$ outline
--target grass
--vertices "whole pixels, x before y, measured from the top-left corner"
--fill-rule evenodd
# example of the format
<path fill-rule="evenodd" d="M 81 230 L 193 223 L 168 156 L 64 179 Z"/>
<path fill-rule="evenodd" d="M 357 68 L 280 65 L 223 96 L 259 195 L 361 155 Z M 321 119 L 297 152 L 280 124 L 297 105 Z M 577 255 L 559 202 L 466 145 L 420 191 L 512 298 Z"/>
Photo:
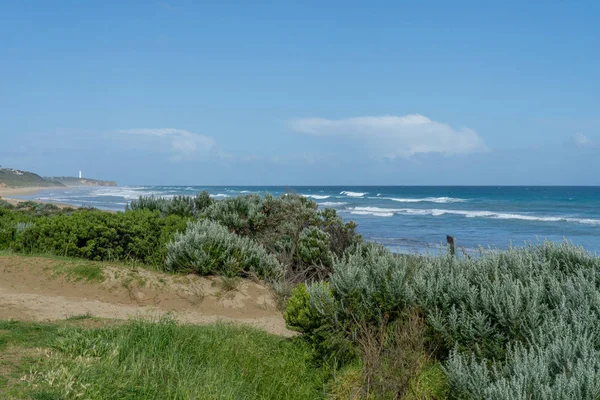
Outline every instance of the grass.
<path fill-rule="evenodd" d="M 76 260 L 70 260 L 66 262 L 62 262 L 50 267 L 56 275 L 63 275 L 68 279 L 74 281 L 97 282 L 102 282 L 105 278 L 102 264 L 98 262 Z"/>
<path fill-rule="evenodd" d="M 87 313 L 81 314 L 69 315 L 67 318 L 68 321 L 74 321 L 87 319 L 91 319 L 93 318 L 92 314 L 88 311 Z"/>
<path fill-rule="evenodd" d="M 228 292 L 237 291 L 242 281 L 243 280 L 239 277 L 235 276 L 231 277 L 226 276 L 222 276 L 220 282 L 220 287 L 223 292 Z"/>
<path fill-rule="evenodd" d="M 10 354 L 13 362 L 0 376 L 0 398 L 68 399 L 73 398 L 98 399 L 187 399 L 191 398 L 214 399 L 316 399 L 324 397 L 325 374 L 311 362 L 310 349 L 302 342 L 295 339 L 285 339 L 250 328 L 221 324 L 202 326 L 179 325 L 169 318 L 157 322 L 135 321 L 99 328 L 83 328 L 84 320 L 74 320 L 51 324 L 38 324 L 8 321 L 0 321 L 0 336 L 3 340 L 1 355 Z"/>

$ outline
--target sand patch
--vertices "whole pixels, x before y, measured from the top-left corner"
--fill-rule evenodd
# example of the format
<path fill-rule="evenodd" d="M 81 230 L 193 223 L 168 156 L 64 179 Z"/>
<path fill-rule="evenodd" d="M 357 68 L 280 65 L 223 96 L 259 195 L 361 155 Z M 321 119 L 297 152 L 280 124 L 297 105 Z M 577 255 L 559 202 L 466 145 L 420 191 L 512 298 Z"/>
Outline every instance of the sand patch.
<path fill-rule="evenodd" d="M 199 324 L 223 321 L 247 324 L 276 334 L 289 336 L 294 334 L 285 328 L 285 323 L 267 287 L 261 283 L 248 280 L 241 280 L 235 291 L 223 291 L 220 277 L 201 277 L 194 275 L 170 275 L 139 268 L 101 263 L 105 279 L 101 282 L 88 282 L 68 272 L 77 266 L 78 260 L 66 260 L 38 257 L 0 256 L 0 319 L 14 318 L 21 320 L 46 321 L 59 320 L 80 315 L 89 314 L 95 317 L 125 319 L 141 316 L 156 317 L 171 313 L 181 322 Z"/>

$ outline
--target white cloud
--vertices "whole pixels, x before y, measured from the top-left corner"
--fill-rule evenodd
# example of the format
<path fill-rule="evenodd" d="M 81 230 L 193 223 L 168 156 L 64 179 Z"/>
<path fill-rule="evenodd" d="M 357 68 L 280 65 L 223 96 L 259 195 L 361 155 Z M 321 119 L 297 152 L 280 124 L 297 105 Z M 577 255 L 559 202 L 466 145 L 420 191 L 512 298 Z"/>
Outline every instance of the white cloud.
<path fill-rule="evenodd" d="M 141 128 L 135 129 L 118 130 L 119 133 L 135 135 L 140 135 L 158 138 L 162 138 L 158 145 L 164 145 L 164 141 L 170 142 L 171 148 L 171 152 L 175 153 L 174 159 L 185 159 L 205 156 L 217 152 L 217 146 L 215 141 L 210 137 L 198 134 L 195 134 L 185 130 L 170 128 Z"/>
<path fill-rule="evenodd" d="M 580 147 L 586 147 L 592 145 L 592 141 L 585 135 L 582 133 L 578 132 L 573 135 L 572 139 L 575 144 Z"/>
<path fill-rule="evenodd" d="M 456 129 L 447 124 L 433 121 L 423 115 L 415 114 L 401 116 L 371 116 L 334 120 L 319 118 L 313 118 L 299 119 L 291 121 L 291 128 L 298 132 L 316 136 L 334 136 L 351 139 L 363 143 L 365 147 L 378 156 L 393 158 L 400 156 L 405 157 L 420 153 L 464 154 L 488 150 L 483 141 L 476 132 L 468 128 Z"/>

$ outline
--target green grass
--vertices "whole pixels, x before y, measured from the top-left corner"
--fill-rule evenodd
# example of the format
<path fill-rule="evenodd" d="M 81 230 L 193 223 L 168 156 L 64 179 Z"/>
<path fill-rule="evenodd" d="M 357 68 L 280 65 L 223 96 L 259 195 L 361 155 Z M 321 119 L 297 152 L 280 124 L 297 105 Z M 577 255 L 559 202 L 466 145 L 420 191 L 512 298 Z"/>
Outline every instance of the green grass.
<path fill-rule="evenodd" d="M 105 278 L 102 264 L 98 262 L 76 260 L 76 258 L 68 261 L 59 263 L 51 267 L 53 271 L 56 275 L 63 275 L 68 279 L 74 281 L 97 282 L 102 282 Z"/>
<path fill-rule="evenodd" d="M 310 349 L 300 340 L 280 338 L 251 328 L 220 324 L 205 326 L 179 325 L 167 318 L 157 322 L 134 321 L 101 328 L 84 328 L 79 325 L 87 322 L 77 320 L 51 324 L 40 324 L 0 321 L 0 337 L 5 339 L 3 354 L 7 348 L 23 350 L 39 347 L 52 350 L 34 359 L 22 358 L 21 365 L 12 366 L 11 373 L 5 377 L 0 373 L 0 398 L 68 399 L 72 398 L 101 399 L 316 399 L 324 397 L 325 374 L 311 363 Z"/>
<path fill-rule="evenodd" d="M 92 319 L 93 317 L 89 311 L 87 313 L 81 314 L 69 315 L 66 319 L 69 321 L 74 321 L 88 319 Z"/>

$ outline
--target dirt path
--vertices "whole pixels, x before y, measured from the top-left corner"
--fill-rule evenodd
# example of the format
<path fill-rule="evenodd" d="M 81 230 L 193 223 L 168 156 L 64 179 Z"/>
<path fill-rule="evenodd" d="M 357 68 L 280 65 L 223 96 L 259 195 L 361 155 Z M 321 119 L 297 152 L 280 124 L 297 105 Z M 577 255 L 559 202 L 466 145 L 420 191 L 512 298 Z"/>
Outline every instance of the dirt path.
<path fill-rule="evenodd" d="M 275 334 L 289 336 L 294 334 L 286 329 L 281 313 L 277 311 L 274 301 L 268 289 L 259 283 L 243 280 L 234 285 L 229 282 L 224 282 L 218 277 L 174 276 L 136 268 L 84 261 L 20 256 L 0 256 L 0 319 L 12 318 L 22 320 L 49 321 L 85 314 L 103 318 L 125 319 L 137 317 L 159 317 L 171 312 L 180 322 L 200 324 L 222 321 L 248 324 Z M 85 281 L 87 276 L 96 277 L 96 282 Z M 227 290 L 236 285 L 235 290 Z"/>

